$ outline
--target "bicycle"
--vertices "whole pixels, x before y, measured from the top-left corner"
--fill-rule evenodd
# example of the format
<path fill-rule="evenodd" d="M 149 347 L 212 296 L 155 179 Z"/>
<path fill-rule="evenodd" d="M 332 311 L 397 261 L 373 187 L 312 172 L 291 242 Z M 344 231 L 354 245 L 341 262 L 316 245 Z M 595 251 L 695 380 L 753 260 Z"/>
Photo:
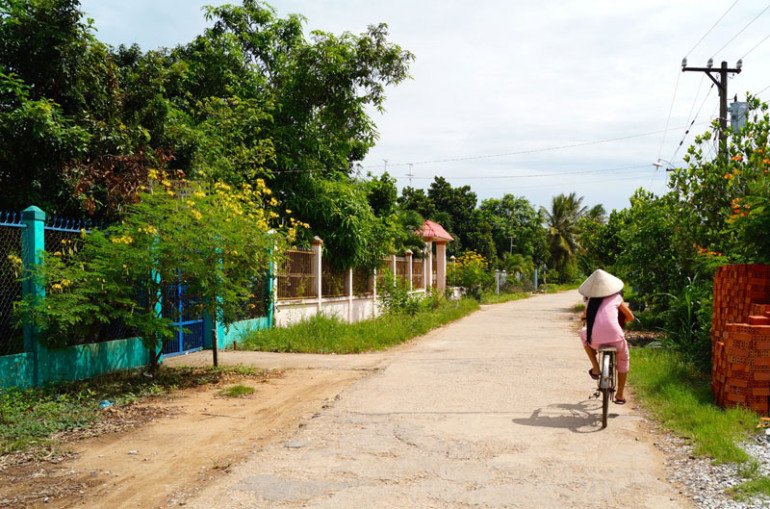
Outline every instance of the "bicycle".
<path fill-rule="evenodd" d="M 598 398 L 601 393 L 602 399 L 602 429 L 607 428 L 607 423 L 610 400 L 614 398 L 617 380 L 617 362 L 616 364 L 617 349 L 613 347 L 600 347 L 598 350 L 599 358 L 600 374 L 597 385 L 597 390 L 594 395 Z"/>

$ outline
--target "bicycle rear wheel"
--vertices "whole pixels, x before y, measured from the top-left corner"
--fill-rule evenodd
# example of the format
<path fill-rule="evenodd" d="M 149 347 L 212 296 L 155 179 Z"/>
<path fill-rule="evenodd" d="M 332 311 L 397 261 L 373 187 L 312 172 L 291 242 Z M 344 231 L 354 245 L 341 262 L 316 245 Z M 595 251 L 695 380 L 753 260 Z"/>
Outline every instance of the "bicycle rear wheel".
<path fill-rule="evenodd" d="M 607 426 L 608 417 L 610 389 L 602 389 L 602 429 L 605 429 Z"/>

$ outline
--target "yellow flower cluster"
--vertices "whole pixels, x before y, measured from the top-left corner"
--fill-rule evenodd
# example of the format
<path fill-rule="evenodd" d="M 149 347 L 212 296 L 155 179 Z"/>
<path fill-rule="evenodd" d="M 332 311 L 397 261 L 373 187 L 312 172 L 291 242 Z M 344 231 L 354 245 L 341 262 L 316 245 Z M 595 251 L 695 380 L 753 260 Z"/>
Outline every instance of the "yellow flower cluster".
<path fill-rule="evenodd" d="M 127 235 L 122 235 L 124 236 L 111 237 L 111 242 L 115 244 L 122 244 L 129 245 L 133 244 L 134 240 L 131 236 Z"/>
<path fill-rule="evenodd" d="M 458 269 L 466 267 L 477 266 L 486 269 L 488 266 L 488 261 L 484 256 L 473 251 L 468 251 L 456 259 L 455 263 L 456 263 Z"/>
<path fill-rule="evenodd" d="M 22 264 L 22 259 L 18 256 L 13 254 L 9 254 L 8 256 L 7 254 L 7 260 L 13 265 L 19 268 Z"/>
<path fill-rule="evenodd" d="M 67 279 L 62 279 L 59 283 L 55 283 L 51 285 L 51 290 L 54 292 L 63 292 L 64 290 L 72 285 L 71 281 Z"/>
<path fill-rule="evenodd" d="M 158 232 L 157 228 L 151 225 L 149 225 L 142 227 L 138 228 L 138 231 L 149 236 L 154 236 L 158 234 Z"/>

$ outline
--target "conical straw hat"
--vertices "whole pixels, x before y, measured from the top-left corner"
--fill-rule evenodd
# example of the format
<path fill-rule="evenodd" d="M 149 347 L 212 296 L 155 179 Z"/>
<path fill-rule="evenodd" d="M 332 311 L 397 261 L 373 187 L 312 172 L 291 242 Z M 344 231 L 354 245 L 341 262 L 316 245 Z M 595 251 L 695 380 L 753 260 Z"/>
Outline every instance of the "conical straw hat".
<path fill-rule="evenodd" d="M 619 292 L 623 289 L 624 285 L 622 280 L 603 270 L 597 268 L 583 283 L 578 289 L 579 293 L 586 297 L 593 298 L 597 298 L 609 296 Z"/>

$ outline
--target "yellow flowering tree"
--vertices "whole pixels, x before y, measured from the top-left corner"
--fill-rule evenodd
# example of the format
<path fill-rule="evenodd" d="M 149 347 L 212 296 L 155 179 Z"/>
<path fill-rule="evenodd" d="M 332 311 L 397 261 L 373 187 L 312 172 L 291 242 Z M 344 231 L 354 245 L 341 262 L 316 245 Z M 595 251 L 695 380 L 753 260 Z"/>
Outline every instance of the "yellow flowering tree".
<path fill-rule="evenodd" d="M 467 251 L 460 256 L 449 266 L 448 277 L 449 284 L 453 286 L 460 286 L 466 289 L 467 294 L 476 298 L 480 298 L 483 290 L 491 286 L 494 281 L 494 278 L 489 269 L 489 264 L 487 259 L 483 256 L 473 251 Z"/>
<path fill-rule="evenodd" d="M 159 352 L 162 341 L 173 338 L 172 317 L 162 316 L 159 312 L 163 286 L 183 281 L 189 294 L 196 297 L 188 308 L 191 313 L 208 313 L 227 325 L 243 316 L 243 309 L 253 297 L 256 282 L 266 275 L 271 258 L 278 255 L 284 246 L 293 242 L 298 229 L 307 226 L 292 219 L 285 210 L 279 214 L 278 203 L 262 180 L 236 188 L 220 183 L 209 185 L 173 179 L 151 170 L 150 183 L 120 223 L 84 234 L 81 240 L 65 252 L 47 253 L 43 264 L 33 273 L 27 275 L 46 287 L 47 298 L 38 302 L 31 300 L 20 303 L 19 312 L 45 331 L 44 338 L 51 344 L 62 344 L 79 335 L 87 335 L 106 324 L 118 319 L 137 332 L 151 351 Z"/>

